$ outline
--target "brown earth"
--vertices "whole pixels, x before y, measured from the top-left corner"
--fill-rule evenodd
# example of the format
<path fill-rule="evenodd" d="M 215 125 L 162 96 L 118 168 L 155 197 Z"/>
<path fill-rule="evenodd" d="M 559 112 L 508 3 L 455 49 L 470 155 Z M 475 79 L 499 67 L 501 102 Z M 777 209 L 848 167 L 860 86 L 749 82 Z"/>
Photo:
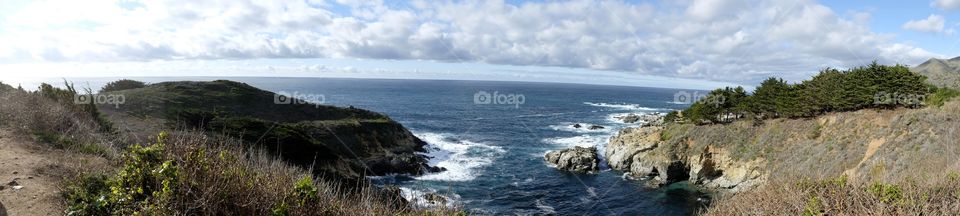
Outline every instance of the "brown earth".
<path fill-rule="evenodd" d="M 0 202 L 8 215 L 64 215 L 65 203 L 61 194 L 62 184 L 64 180 L 72 176 L 76 170 L 102 168 L 107 166 L 106 160 L 98 156 L 86 155 L 80 155 L 53 148 L 41 143 L 37 143 L 28 137 L 19 136 L 6 129 L 0 129 L 0 184 Z M 4 212 L 0 211 L 0 215 L 4 215 Z M 19 190 L 13 187 L 18 186 Z"/>

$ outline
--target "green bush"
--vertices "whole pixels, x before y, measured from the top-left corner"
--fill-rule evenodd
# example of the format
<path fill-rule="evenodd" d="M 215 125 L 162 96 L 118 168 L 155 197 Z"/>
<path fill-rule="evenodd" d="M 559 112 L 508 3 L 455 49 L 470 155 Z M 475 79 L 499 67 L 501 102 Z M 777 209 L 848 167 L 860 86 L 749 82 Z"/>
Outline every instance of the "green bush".
<path fill-rule="evenodd" d="M 163 152 L 163 144 L 166 137 L 166 133 L 161 133 L 156 144 L 144 147 L 133 145 L 122 157 L 123 164 L 118 173 L 110 177 L 96 176 L 84 176 L 77 182 L 69 186 L 65 196 L 68 203 L 67 215 L 120 215 L 163 214 L 169 199 L 174 193 L 174 185 L 178 180 L 178 168 L 171 160 L 167 160 Z"/>
<path fill-rule="evenodd" d="M 903 198 L 903 194 L 902 190 L 899 186 L 891 184 L 875 183 L 868 187 L 867 191 L 872 194 L 879 198 L 882 203 L 892 203 L 899 202 Z"/>
<path fill-rule="evenodd" d="M 127 79 L 123 79 L 115 81 L 106 84 L 100 91 L 101 93 L 105 92 L 125 90 L 130 89 L 142 88 L 146 86 L 144 82 Z"/>
<path fill-rule="evenodd" d="M 300 199 L 299 202 L 300 205 L 304 205 L 307 202 L 315 202 L 318 197 L 318 189 L 315 185 L 312 176 L 305 176 L 296 182 L 295 189 L 295 195 Z"/>
<path fill-rule="evenodd" d="M 938 107 L 943 106 L 946 102 L 955 97 L 960 96 L 960 91 L 948 88 L 937 88 L 933 93 L 926 98 L 925 103 L 929 106 L 934 106 Z"/>

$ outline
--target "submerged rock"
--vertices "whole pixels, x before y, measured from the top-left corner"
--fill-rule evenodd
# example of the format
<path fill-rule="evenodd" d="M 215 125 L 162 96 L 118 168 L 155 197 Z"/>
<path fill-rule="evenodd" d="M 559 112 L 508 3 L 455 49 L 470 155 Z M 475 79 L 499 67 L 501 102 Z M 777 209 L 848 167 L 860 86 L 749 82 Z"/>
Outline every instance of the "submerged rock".
<path fill-rule="evenodd" d="M 582 126 L 578 123 L 577 123 L 572 126 L 575 128 L 581 128 Z"/>
<path fill-rule="evenodd" d="M 605 127 L 597 125 L 592 125 L 587 129 L 592 130 L 604 129 Z"/>
<path fill-rule="evenodd" d="M 592 147 L 586 148 L 577 146 L 579 147 L 548 152 L 544 157 L 547 162 L 555 165 L 558 169 L 575 172 L 582 172 L 593 173 L 599 171 L 599 161 L 596 148 Z"/>

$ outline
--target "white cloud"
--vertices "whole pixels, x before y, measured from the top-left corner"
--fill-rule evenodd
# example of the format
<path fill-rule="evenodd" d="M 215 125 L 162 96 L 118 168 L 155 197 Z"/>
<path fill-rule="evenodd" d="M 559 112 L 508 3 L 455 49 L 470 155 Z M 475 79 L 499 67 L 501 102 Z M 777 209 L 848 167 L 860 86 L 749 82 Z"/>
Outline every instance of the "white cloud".
<path fill-rule="evenodd" d="M 945 20 L 943 16 L 933 14 L 925 19 L 919 20 L 911 20 L 903 24 L 902 28 L 915 31 L 930 33 L 944 33 Z"/>
<path fill-rule="evenodd" d="M 960 0 L 935 0 L 930 3 L 930 7 L 934 7 L 939 8 L 945 10 L 955 10 L 960 9 Z"/>
<path fill-rule="evenodd" d="M 423 59 L 450 62 L 477 62 L 512 65 L 556 66 L 593 69 L 635 71 L 644 74 L 750 83 L 771 75 L 805 77 L 819 68 L 853 66 L 873 61 L 915 63 L 937 55 L 909 45 L 895 42 L 891 36 L 871 32 L 864 21 L 870 13 L 858 13 L 855 20 L 848 20 L 812 0 L 772 0 L 747 3 L 741 0 L 697 0 L 685 3 L 666 1 L 659 4 L 577 0 L 553 2 L 530 2 L 514 5 L 498 1 L 467 1 L 413 2 L 408 5 L 391 5 L 378 1 L 307 2 L 294 0 L 262 2 L 239 0 L 200 1 L 176 0 L 143 2 L 142 6 L 132 7 L 105 1 L 80 4 L 65 0 L 41 2 L 24 8 L 0 25 L 0 62 L 47 61 L 96 61 L 101 62 L 194 59 L 315 58 Z"/>

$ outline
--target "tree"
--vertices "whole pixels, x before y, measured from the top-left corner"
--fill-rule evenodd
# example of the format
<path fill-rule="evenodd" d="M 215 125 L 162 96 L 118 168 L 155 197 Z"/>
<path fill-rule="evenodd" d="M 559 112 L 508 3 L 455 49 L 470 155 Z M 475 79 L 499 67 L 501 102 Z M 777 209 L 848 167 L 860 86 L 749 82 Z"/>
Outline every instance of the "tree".
<path fill-rule="evenodd" d="M 783 80 L 778 78 L 770 77 L 761 83 L 754 92 L 750 102 L 752 105 L 751 111 L 761 118 L 775 118 L 780 116 L 781 107 L 785 105 L 784 98 L 791 87 Z"/>
<path fill-rule="evenodd" d="M 123 79 L 115 81 L 106 84 L 100 91 L 101 93 L 105 92 L 116 91 L 131 89 L 142 88 L 146 86 L 144 82 L 127 79 Z"/>

